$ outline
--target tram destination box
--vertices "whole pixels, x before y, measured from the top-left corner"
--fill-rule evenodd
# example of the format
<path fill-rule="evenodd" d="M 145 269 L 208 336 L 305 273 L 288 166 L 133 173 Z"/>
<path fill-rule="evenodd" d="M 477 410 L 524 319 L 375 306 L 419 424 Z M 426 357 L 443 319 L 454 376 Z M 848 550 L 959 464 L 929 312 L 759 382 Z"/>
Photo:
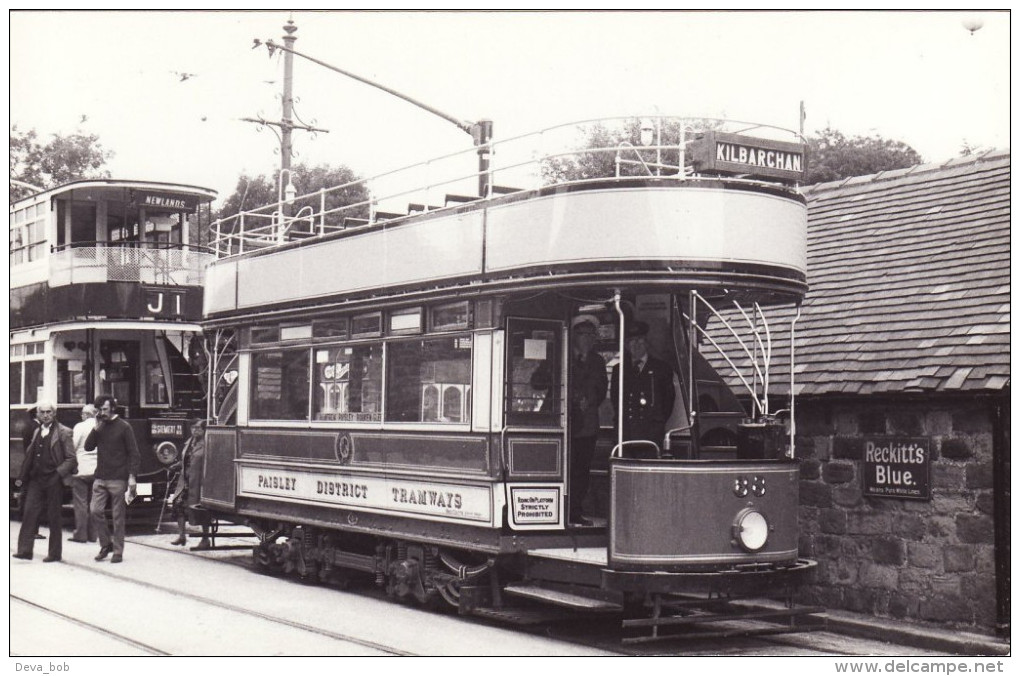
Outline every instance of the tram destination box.
<path fill-rule="evenodd" d="M 154 418 L 149 420 L 149 428 L 150 436 L 154 438 L 158 437 L 165 438 L 184 439 L 188 421 L 183 419 L 158 418 Z"/>
<path fill-rule="evenodd" d="M 807 165 L 807 145 L 715 131 L 706 131 L 693 141 L 690 148 L 692 163 L 696 171 L 782 180 L 792 182 L 804 182 Z"/>

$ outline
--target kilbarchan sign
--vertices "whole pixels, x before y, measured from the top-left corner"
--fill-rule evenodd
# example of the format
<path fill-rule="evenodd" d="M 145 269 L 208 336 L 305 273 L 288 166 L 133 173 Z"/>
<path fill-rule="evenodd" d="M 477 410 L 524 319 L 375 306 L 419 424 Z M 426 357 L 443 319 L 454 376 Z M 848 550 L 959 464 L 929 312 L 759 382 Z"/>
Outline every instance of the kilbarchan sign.
<path fill-rule="evenodd" d="M 691 157 L 695 171 L 778 179 L 794 182 L 803 182 L 806 171 L 807 145 L 772 140 L 716 131 L 707 131 L 691 144 Z"/>

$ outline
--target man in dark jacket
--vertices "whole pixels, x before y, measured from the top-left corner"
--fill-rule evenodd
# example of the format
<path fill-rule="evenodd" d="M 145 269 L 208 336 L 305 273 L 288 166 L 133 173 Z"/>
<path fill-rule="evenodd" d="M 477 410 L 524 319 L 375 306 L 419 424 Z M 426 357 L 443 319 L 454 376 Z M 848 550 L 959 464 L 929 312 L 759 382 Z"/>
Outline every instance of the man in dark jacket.
<path fill-rule="evenodd" d="M 90 512 L 101 547 L 95 560 L 100 561 L 113 552 L 111 563 L 120 563 L 123 559 L 127 502 L 134 499 L 136 488 L 136 477 L 140 464 L 140 456 L 132 428 L 126 421 L 119 417 L 115 399 L 108 395 L 101 395 L 93 402 L 99 411 L 96 426 L 85 440 L 85 451 L 97 450 L 97 460 Z M 105 517 L 105 511 L 109 501 L 113 520 L 113 531 L 112 538 Z"/>
<path fill-rule="evenodd" d="M 622 364 L 624 383 L 624 416 L 623 439 L 652 441 L 661 449 L 664 440 L 666 423 L 672 413 L 675 400 L 675 392 L 673 382 L 673 369 L 665 362 L 649 354 L 646 338 L 649 328 L 646 322 L 636 321 L 628 326 L 626 336 L 626 353 L 613 371 L 610 398 L 616 410 L 620 368 Z"/>
<path fill-rule="evenodd" d="M 606 363 L 600 354 L 595 350 L 599 321 L 594 315 L 580 315 L 572 321 L 572 346 L 570 366 L 570 430 L 571 438 L 569 454 L 569 505 L 568 516 L 570 524 L 586 525 L 590 523 L 582 514 L 582 505 L 589 488 L 590 468 L 596 447 L 599 429 L 599 407 L 606 397 L 607 385 Z"/>
<path fill-rule="evenodd" d="M 62 508 L 63 479 L 76 471 L 77 462 L 70 429 L 55 421 L 55 405 L 46 401 L 37 403 L 36 412 L 40 424 L 26 447 L 25 456 L 17 482 L 24 492 L 24 511 L 15 558 L 31 560 L 33 556 L 34 541 L 42 513 L 46 512 L 49 525 L 49 539 L 48 556 L 44 558 L 44 562 L 60 561 L 62 556 Z"/>

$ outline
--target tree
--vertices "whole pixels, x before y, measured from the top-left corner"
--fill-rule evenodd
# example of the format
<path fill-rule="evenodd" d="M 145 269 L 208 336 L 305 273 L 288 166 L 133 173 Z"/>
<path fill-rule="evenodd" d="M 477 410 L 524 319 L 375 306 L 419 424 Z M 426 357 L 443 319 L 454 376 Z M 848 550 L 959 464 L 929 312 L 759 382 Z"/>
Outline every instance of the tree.
<path fill-rule="evenodd" d="M 321 195 L 313 194 L 323 189 L 342 187 L 325 193 L 325 207 L 327 211 L 355 204 L 359 206 L 326 216 L 326 225 L 340 226 L 344 218 L 367 218 L 369 210 L 367 202 L 369 198 L 366 186 L 351 169 L 342 165 L 338 166 L 320 165 L 310 167 L 300 163 L 291 169 L 291 179 L 298 193 L 308 197 L 300 197 L 287 207 L 292 215 L 300 214 L 301 210 L 319 212 L 322 206 Z M 234 192 L 226 198 L 217 214 L 218 219 L 226 219 L 245 211 L 268 207 L 259 212 L 270 216 L 276 208 L 271 206 L 279 201 L 279 170 L 271 176 L 241 174 Z M 233 222 L 228 221 L 226 227 L 231 230 L 235 229 Z"/>
<path fill-rule="evenodd" d="M 58 186 L 72 181 L 91 178 L 108 178 L 110 173 L 102 168 L 113 155 L 112 151 L 104 150 L 97 135 L 77 133 L 67 135 L 53 134 L 51 140 L 45 145 L 41 144 L 34 129 L 21 133 L 16 125 L 11 127 L 9 153 L 9 178 L 46 189 Z M 11 184 L 9 197 L 12 201 L 22 198 L 33 192 L 30 188 Z"/>
<path fill-rule="evenodd" d="M 582 136 L 579 150 L 545 159 L 542 163 L 542 176 L 546 184 L 577 180 L 613 177 L 617 175 L 617 157 L 620 161 L 619 176 L 675 175 L 679 173 L 679 142 L 685 130 L 688 143 L 699 132 L 719 128 L 719 123 L 714 120 L 669 118 L 660 118 L 660 127 L 656 128 L 654 118 L 651 122 L 652 140 L 642 145 L 641 134 L 645 122 L 639 118 L 631 118 L 614 127 L 610 127 L 600 122 L 579 129 Z M 654 148 L 641 147 L 648 144 Z M 662 146 L 657 151 L 653 146 Z"/>
<path fill-rule="evenodd" d="M 873 174 L 883 171 L 910 167 L 922 162 L 921 156 L 905 143 L 882 138 L 876 135 L 847 137 L 839 131 L 827 127 L 808 139 L 809 145 L 807 184 L 837 180 L 854 176 Z"/>
<path fill-rule="evenodd" d="M 640 147 L 642 120 L 633 118 L 614 128 L 597 123 L 581 129 L 582 138 L 578 149 L 543 161 L 542 172 L 545 183 L 612 177 L 617 175 L 616 158 L 623 160 L 618 171 L 620 176 L 645 176 L 656 172 L 657 151 Z M 826 128 L 807 140 L 809 146 L 807 184 L 913 166 L 922 162 L 920 155 L 905 143 L 874 136 L 849 138 L 837 130 Z M 679 160 L 677 148 L 681 137 L 681 129 L 685 129 L 688 143 L 701 131 L 721 128 L 721 123 L 713 120 L 662 118 L 661 142 L 651 144 L 665 146 L 658 154 L 664 167 L 658 168 L 662 175 L 676 175 Z M 639 158 L 646 164 L 634 162 Z"/>

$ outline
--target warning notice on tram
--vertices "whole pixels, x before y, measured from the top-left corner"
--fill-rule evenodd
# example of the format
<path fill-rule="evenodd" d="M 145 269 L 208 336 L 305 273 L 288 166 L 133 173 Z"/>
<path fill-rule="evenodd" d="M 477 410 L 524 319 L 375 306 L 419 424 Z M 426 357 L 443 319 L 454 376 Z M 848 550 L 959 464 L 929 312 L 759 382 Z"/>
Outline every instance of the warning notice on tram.
<path fill-rule="evenodd" d="M 931 441 L 929 437 L 909 437 L 877 436 L 863 438 L 863 494 L 867 496 L 927 500 L 931 499 L 930 483 Z"/>

